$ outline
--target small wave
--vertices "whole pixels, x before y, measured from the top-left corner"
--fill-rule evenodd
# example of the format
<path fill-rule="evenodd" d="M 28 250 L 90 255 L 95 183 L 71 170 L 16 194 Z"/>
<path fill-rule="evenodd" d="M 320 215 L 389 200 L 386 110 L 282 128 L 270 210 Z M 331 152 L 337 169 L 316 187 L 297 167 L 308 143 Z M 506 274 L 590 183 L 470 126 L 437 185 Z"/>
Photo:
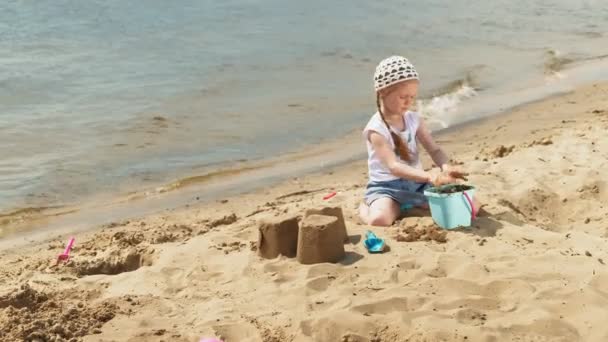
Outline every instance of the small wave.
<path fill-rule="evenodd" d="M 546 75 L 560 75 L 560 72 L 568 66 L 576 61 L 574 58 L 565 57 L 561 55 L 559 51 L 550 49 L 545 54 L 544 71 Z"/>
<path fill-rule="evenodd" d="M 418 101 L 417 106 L 419 112 L 429 123 L 432 127 L 437 125 L 441 128 L 447 128 L 451 121 L 450 117 L 457 109 L 459 104 L 465 100 L 473 97 L 477 95 L 477 90 L 472 86 L 473 78 L 470 72 L 465 78 L 451 82 L 447 85 L 441 88 L 443 92 L 429 99 L 425 99 Z"/>
<path fill-rule="evenodd" d="M 455 80 L 450 82 L 445 85 L 433 90 L 431 93 L 433 97 L 442 96 L 447 94 L 454 93 L 459 91 L 465 87 L 470 87 L 474 89 L 478 89 L 479 87 L 478 77 L 476 74 L 482 70 L 485 66 L 481 65 L 477 65 L 470 70 L 463 78 Z"/>
<path fill-rule="evenodd" d="M 14 209 L 8 212 L 0 213 L 0 226 L 37 219 L 45 217 L 53 216 L 57 216 L 74 212 L 77 210 L 73 209 L 69 209 L 62 206 L 46 206 L 42 207 L 26 207 L 22 208 Z"/>
<path fill-rule="evenodd" d="M 582 62 L 586 62 L 599 61 L 604 60 L 608 58 L 608 54 L 602 54 L 604 55 L 599 55 L 595 56 L 587 57 L 581 59 Z"/>
<path fill-rule="evenodd" d="M 176 190 L 187 187 L 192 185 L 205 183 L 215 179 L 220 178 L 231 176 L 236 176 L 242 173 L 255 170 L 264 167 L 257 164 L 257 166 L 248 166 L 226 169 L 222 169 L 204 174 L 192 176 L 184 178 L 178 180 L 155 189 L 155 193 L 164 193 Z"/>
<path fill-rule="evenodd" d="M 594 39 L 601 38 L 605 35 L 603 33 L 594 31 L 582 31 L 574 33 L 576 34 L 576 35 L 584 37 Z"/>
<path fill-rule="evenodd" d="M 558 51 L 550 50 L 546 53 L 547 57 L 545 64 L 545 73 L 547 82 L 558 81 L 568 77 L 567 73 L 568 69 L 571 69 L 586 63 L 590 63 L 604 60 L 608 58 L 607 54 L 592 56 L 577 55 L 576 57 L 571 55 L 568 57 L 562 57 Z"/>

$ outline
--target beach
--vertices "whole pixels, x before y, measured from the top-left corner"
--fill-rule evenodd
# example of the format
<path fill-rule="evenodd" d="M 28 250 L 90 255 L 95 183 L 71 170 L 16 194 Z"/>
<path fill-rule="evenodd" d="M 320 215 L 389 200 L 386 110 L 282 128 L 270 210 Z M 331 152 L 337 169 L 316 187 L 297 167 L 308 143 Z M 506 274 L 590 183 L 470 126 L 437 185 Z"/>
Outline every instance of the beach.
<path fill-rule="evenodd" d="M 368 176 L 364 159 L 289 179 L 246 193 L 193 203 L 124 221 L 119 221 L 76 233 L 70 260 L 55 266 L 55 261 L 71 234 L 49 232 L 32 242 L 2 247 L 0 260 L 0 341 L 197 341 L 202 337 L 221 337 L 225 342 L 258 341 L 268 342 L 291 341 L 606 341 L 608 336 L 604 313 L 608 303 L 607 186 L 604 172 L 608 158 L 608 83 L 592 83 L 544 100 L 521 105 L 505 113 L 453 127 L 435 137 L 457 164 L 470 172 L 469 184 L 476 186 L 486 212 L 470 228 L 448 231 L 444 239 L 432 239 L 425 232 L 436 229 L 428 213 L 411 212 L 388 228 L 367 227 L 356 217 Z M 258 227 L 263 220 L 304 216 L 305 210 L 322 206 L 341 206 L 350 240 L 345 245 L 346 257 L 338 263 L 302 265 L 293 258 L 262 259 L 257 253 Z M 361 240 L 370 229 L 389 244 L 390 250 L 381 254 L 368 254 Z M 330 192 L 338 193 L 332 199 L 322 200 Z"/>

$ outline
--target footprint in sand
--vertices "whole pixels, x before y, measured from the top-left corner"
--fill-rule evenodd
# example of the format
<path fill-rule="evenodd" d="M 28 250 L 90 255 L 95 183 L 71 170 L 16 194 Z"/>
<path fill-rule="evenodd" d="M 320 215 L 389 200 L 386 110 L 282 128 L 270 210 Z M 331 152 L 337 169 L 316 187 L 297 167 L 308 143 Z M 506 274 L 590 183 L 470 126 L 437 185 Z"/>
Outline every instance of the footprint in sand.
<path fill-rule="evenodd" d="M 530 323 L 506 325 L 503 328 L 511 333 L 511 336 L 517 338 L 511 340 L 553 341 L 560 342 L 581 341 L 580 335 L 576 328 L 563 320 L 557 319 L 538 317 L 529 321 Z M 525 337 L 525 339 L 520 338 Z"/>
<path fill-rule="evenodd" d="M 403 312 L 413 310 L 410 308 L 408 298 L 404 297 L 394 297 L 390 298 L 352 307 L 351 310 L 357 312 L 367 315 L 377 314 L 380 315 L 385 315 L 394 312 Z"/>
<path fill-rule="evenodd" d="M 608 274 L 604 273 L 598 273 L 592 277 L 589 283 L 589 286 L 604 297 L 608 299 Z"/>
<path fill-rule="evenodd" d="M 329 288 L 330 284 L 337 278 L 334 276 L 330 276 L 326 275 L 320 277 L 309 280 L 306 284 L 307 288 L 312 290 L 322 292 L 320 291 L 325 291 Z"/>
<path fill-rule="evenodd" d="M 486 298 L 493 298 L 504 299 L 509 302 L 518 301 L 526 301 L 531 299 L 537 292 L 536 288 L 529 284 L 527 280 L 500 280 L 492 281 L 484 285 L 480 284 L 476 281 L 471 281 L 463 279 L 449 278 L 440 278 L 433 281 L 434 287 L 441 289 L 444 294 L 450 296 L 455 296 L 458 298 L 465 298 L 469 296 L 474 296 Z M 445 308 L 455 308 L 456 302 L 453 306 L 449 306 L 452 302 L 445 304 Z"/>
<path fill-rule="evenodd" d="M 417 263 L 415 259 L 413 260 L 407 260 L 399 263 L 397 266 L 400 270 L 413 270 L 421 268 L 419 267 L 421 266 Z"/>
<path fill-rule="evenodd" d="M 495 280 L 497 281 L 492 281 L 483 286 L 480 292 L 482 296 L 491 297 L 499 297 L 508 299 L 523 298 L 525 299 L 533 297 L 537 293 L 537 289 L 526 280 Z"/>
<path fill-rule="evenodd" d="M 426 275 L 432 278 L 445 278 L 447 275 L 447 271 L 439 266 L 427 271 L 426 270 Z"/>
<path fill-rule="evenodd" d="M 584 185 L 577 190 L 581 199 L 589 200 L 606 199 L 606 192 L 605 190 L 606 186 L 604 182 L 596 181 L 589 184 Z"/>
<path fill-rule="evenodd" d="M 442 303 L 443 302 L 436 302 L 434 307 L 438 309 L 445 310 L 450 310 L 466 308 L 473 310 L 488 311 L 497 311 L 501 310 L 501 301 L 497 299 L 489 297 L 474 297 L 469 297 L 455 300 Z"/>
<path fill-rule="evenodd" d="M 466 325 L 477 326 L 481 326 L 486 324 L 487 318 L 486 314 L 476 310 L 467 308 L 468 309 L 463 309 L 458 311 L 455 318 L 461 323 Z"/>
<path fill-rule="evenodd" d="M 335 274 L 344 268 L 333 264 L 318 264 L 310 267 L 307 273 L 307 279 L 314 278 L 324 275 L 331 275 Z"/>
<path fill-rule="evenodd" d="M 213 327 L 216 336 L 220 337 L 224 341 L 260 341 L 262 340 L 256 328 L 251 324 L 242 322 L 244 323 L 238 324 L 231 324 L 217 325 Z"/>
<path fill-rule="evenodd" d="M 159 274 L 164 280 L 163 284 L 165 284 L 164 292 L 169 295 L 175 295 L 187 288 L 185 280 L 185 273 L 184 269 L 177 267 L 164 267 L 160 270 Z"/>
<path fill-rule="evenodd" d="M 394 269 L 391 270 L 386 276 L 382 278 L 384 282 L 389 283 L 396 283 L 394 284 L 400 283 L 404 281 L 404 279 L 408 279 L 414 276 L 414 273 L 412 273 L 412 270 L 418 270 L 421 266 L 417 264 L 415 260 L 407 260 L 409 261 L 404 261 L 397 264 Z"/>
<path fill-rule="evenodd" d="M 319 299 L 314 301 L 314 303 L 311 307 L 313 311 L 330 311 L 343 310 L 349 308 L 352 304 L 352 300 L 349 298 L 341 298 L 337 300 L 327 300 L 329 301 Z"/>
<path fill-rule="evenodd" d="M 282 258 L 268 261 L 263 267 L 263 271 L 269 275 L 274 283 L 280 284 L 295 280 L 298 277 L 297 272 L 292 272 L 292 265 L 289 261 L 284 259 Z"/>
<path fill-rule="evenodd" d="M 369 342 L 370 340 L 369 338 L 359 335 L 351 333 L 346 333 L 348 334 L 343 335 L 341 339 L 341 342 Z"/>

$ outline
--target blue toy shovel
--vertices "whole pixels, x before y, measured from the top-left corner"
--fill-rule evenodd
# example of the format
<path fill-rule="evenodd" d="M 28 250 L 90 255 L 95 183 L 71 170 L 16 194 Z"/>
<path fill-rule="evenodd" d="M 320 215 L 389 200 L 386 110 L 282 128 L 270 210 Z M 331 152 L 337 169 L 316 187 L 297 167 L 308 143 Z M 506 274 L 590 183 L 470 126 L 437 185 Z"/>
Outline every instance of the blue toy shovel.
<path fill-rule="evenodd" d="M 367 231 L 366 236 L 366 240 L 365 238 L 364 244 L 367 250 L 371 253 L 381 253 L 384 251 L 385 245 L 384 240 L 377 237 L 373 232 L 369 231 Z"/>

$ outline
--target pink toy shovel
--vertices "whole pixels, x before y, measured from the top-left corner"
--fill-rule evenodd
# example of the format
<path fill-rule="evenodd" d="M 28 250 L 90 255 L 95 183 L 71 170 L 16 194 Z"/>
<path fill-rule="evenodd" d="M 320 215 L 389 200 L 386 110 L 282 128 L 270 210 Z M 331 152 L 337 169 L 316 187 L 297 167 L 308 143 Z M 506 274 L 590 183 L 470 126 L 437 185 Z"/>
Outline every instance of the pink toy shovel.
<path fill-rule="evenodd" d="M 74 243 L 75 239 L 74 237 L 71 237 L 67 245 L 62 254 L 59 255 L 57 259 L 57 264 L 58 264 L 62 261 L 68 261 L 70 252 Z"/>
<path fill-rule="evenodd" d="M 323 195 L 323 200 L 328 200 L 335 196 L 336 196 L 337 192 L 332 192 L 328 194 L 324 196 Z"/>

